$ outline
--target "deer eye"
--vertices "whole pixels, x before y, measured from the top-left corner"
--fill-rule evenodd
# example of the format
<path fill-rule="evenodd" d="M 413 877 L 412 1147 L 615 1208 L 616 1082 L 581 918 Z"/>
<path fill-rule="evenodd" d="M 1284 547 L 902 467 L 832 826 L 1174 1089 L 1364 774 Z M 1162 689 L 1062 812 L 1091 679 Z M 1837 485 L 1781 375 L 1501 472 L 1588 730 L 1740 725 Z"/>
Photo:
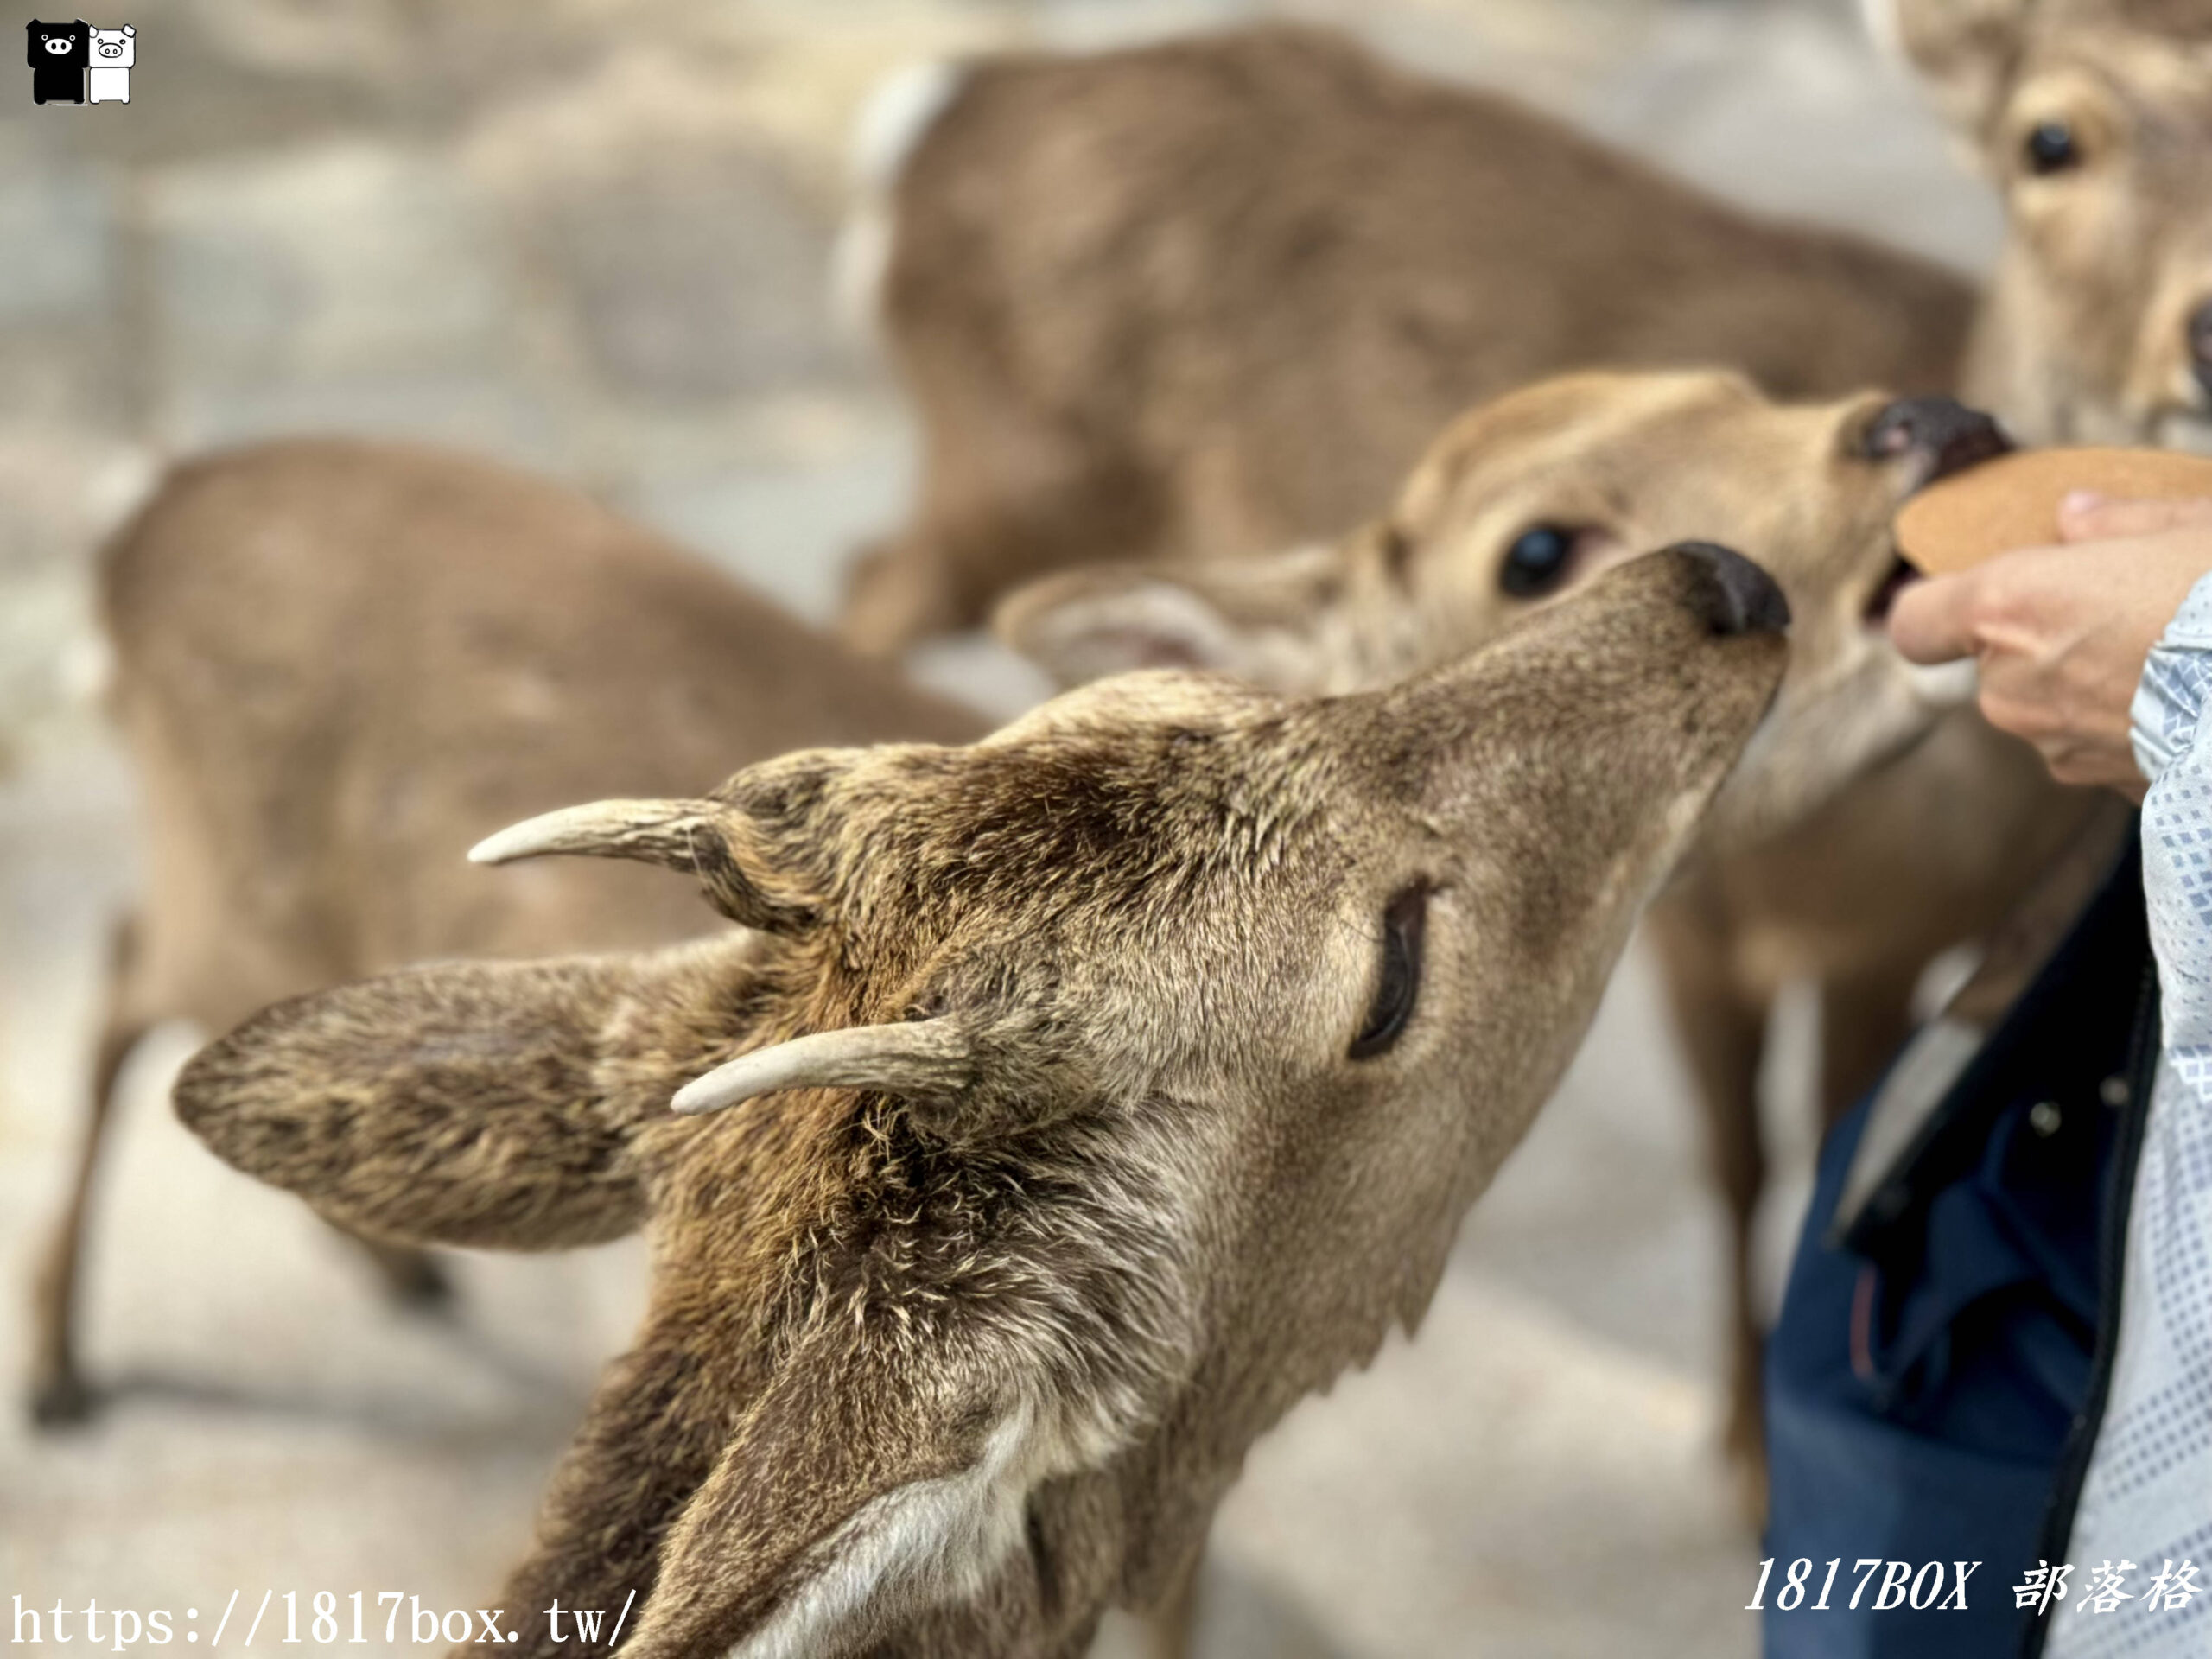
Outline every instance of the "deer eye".
<path fill-rule="evenodd" d="M 2031 173 L 2038 176 L 2047 176 L 2079 167 L 2084 158 L 2080 142 L 2072 126 L 2063 121 L 2047 121 L 2036 125 L 2028 134 L 2024 145 L 2026 163 Z"/>
<path fill-rule="evenodd" d="M 1360 1061 L 1383 1053 L 1395 1045 L 1408 1024 L 1417 1004 L 1421 976 L 1425 920 L 1430 890 L 1418 884 L 1395 897 L 1384 912 L 1382 957 L 1374 995 L 1361 1029 L 1348 1050 L 1349 1058 Z"/>
<path fill-rule="evenodd" d="M 1500 586 L 1506 594 L 1517 597 L 1534 597 L 1552 591 L 1562 582 L 1572 563 L 1577 540 L 1576 531 L 1559 525 L 1541 524 L 1523 531 L 1507 550 L 1499 575 Z"/>

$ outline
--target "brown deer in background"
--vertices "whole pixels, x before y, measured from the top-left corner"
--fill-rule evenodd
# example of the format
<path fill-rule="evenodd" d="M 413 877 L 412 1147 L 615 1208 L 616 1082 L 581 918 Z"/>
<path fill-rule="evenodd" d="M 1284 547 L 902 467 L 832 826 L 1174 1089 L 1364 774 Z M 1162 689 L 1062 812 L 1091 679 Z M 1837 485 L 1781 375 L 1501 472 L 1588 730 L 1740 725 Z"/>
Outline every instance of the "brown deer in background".
<path fill-rule="evenodd" d="M 549 1605 L 638 1608 L 622 1651 L 640 1659 L 868 1653 L 1077 1657 L 1109 1605 L 1149 1605 L 1178 1580 L 1251 1443 L 1293 1403 L 1420 1319 L 1460 1217 L 1526 1128 L 1573 1052 L 1638 911 L 1685 844 L 1782 681 L 1787 606 L 1770 577 L 1731 552 L 1692 546 L 1634 560 L 1457 664 L 1381 691 L 1309 701 L 1184 673 L 1139 675 L 1067 695 L 972 747 L 818 750 L 751 766 L 706 798 L 606 802 L 525 823 L 478 849 L 486 862 L 570 852 L 643 860 L 690 873 L 743 935 L 642 954 L 428 966 L 279 1004 L 199 1054 L 176 1085 L 178 1111 L 219 1154 L 364 1234 L 410 1242 L 549 1249 L 650 1229 L 654 1293 L 637 1345 L 613 1364 L 549 1495 L 535 1548 L 498 1599 L 514 1641 L 467 1649 L 553 1655 Z M 602 701 L 597 718 L 639 730 L 653 711 Z"/>
<path fill-rule="evenodd" d="M 1875 29 L 1916 73 L 2005 202 L 2009 236 L 1972 334 L 1963 395 L 1998 411 L 2024 442 L 2145 444 L 2212 451 L 2212 10 L 2196 0 L 1866 0 Z"/>
<path fill-rule="evenodd" d="M 1338 534 L 1373 516 L 1439 430 L 1470 406 L 1572 368 L 1736 367 L 1782 398 L 1829 398 L 1877 385 L 1909 394 L 1952 390 L 1974 301 L 1964 278 L 1860 238 L 1748 215 L 1502 96 L 1444 85 L 1390 67 L 1341 36 L 1313 29 L 1272 27 L 1099 54 L 995 56 L 886 89 L 909 119 L 875 163 L 882 188 L 856 221 L 880 264 L 874 302 L 885 346 L 922 422 L 924 474 L 909 525 L 864 556 L 847 599 L 846 635 L 871 652 L 981 623 L 998 594 L 1033 575 L 1105 558 L 1235 558 Z"/>
<path fill-rule="evenodd" d="M 983 721 L 862 659 L 679 550 L 568 489 L 472 460 L 385 443 L 297 441 L 215 456 L 181 467 L 106 551 L 102 568 L 103 620 L 114 652 L 113 710 L 137 766 L 146 883 L 137 912 L 118 931 L 79 1161 L 35 1292 L 33 1412 L 49 1423 L 82 1416 L 94 1403 L 78 1363 L 73 1318 L 87 1206 L 120 1066 L 152 1025 L 175 1017 L 220 1032 L 267 1002 L 428 957 L 637 947 L 696 936 L 709 924 L 697 907 L 639 873 L 550 867 L 504 884 L 471 878 L 459 850 L 505 822 L 587 794 L 673 791 L 797 745 L 972 737 Z M 399 1285 L 419 1291 L 439 1282 L 423 1257 L 375 1247 Z"/>

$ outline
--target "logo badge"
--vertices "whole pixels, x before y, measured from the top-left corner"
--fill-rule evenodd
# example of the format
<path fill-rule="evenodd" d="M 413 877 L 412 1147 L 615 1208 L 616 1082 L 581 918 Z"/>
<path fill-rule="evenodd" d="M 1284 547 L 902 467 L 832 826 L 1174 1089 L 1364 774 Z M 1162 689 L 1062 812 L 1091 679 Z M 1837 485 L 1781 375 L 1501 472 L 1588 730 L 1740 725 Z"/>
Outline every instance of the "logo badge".
<path fill-rule="evenodd" d="M 30 22 L 27 26 L 27 61 L 32 72 L 32 95 L 35 104 L 129 103 L 130 73 L 135 64 L 135 29 L 129 25 L 111 29 L 96 27 L 79 19 L 66 22 Z"/>

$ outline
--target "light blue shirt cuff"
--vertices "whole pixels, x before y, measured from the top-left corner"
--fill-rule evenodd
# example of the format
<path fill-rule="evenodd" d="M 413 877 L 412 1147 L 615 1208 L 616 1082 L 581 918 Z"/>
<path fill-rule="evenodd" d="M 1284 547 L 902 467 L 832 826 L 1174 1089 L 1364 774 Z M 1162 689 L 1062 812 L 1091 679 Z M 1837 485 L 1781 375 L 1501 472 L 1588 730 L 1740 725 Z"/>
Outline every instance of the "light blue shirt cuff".
<path fill-rule="evenodd" d="M 2212 680 L 2212 574 L 2198 580 L 2149 655 L 2131 708 L 2132 747 L 2145 779 L 2154 784 L 2172 762 L 2190 751 Z"/>

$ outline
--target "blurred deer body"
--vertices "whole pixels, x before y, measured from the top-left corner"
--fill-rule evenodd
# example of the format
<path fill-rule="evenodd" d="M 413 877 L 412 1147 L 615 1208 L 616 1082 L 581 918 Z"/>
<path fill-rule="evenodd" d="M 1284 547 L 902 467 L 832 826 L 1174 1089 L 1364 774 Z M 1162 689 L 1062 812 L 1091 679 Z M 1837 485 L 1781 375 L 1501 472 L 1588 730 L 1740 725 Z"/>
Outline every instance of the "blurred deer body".
<path fill-rule="evenodd" d="M 79 1415 L 92 1403 L 76 1368 L 72 1313 L 85 1211 L 117 1073 L 139 1036 L 171 1017 L 219 1032 L 271 1001 L 428 957 L 639 946 L 696 935 L 712 918 L 639 872 L 544 868 L 512 882 L 489 882 L 461 860 L 469 843 L 504 822 L 587 793 L 694 789 L 741 757 L 894 735 L 957 740 L 982 721 L 862 660 L 702 564 L 569 490 L 472 460 L 391 444 L 300 441 L 244 450 L 181 467 L 105 553 L 101 600 L 116 668 L 111 702 L 139 782 L 147 883 L 135 917 L 119 931 L 78 1179 L 40 1277 L 33 1384 L 35 1409 L 49 1421 Z M 404 1286 L 433 1288 L 422 1257 L 382 1254 Z"/>
<path fill-rule="evenodd" d="M 1545 375 L 1580 367 L 1737 367 L 1781 397 L 1827 397 L 1877 385 L 1910 393 L 1952 388 L 1974 302 L 1961 277 L 1851 236 L 1769 222 L 1726 206 L 1500 96 L 1446 86 L 1393 68 L 1330 33 L 1273 27 L 1089 57 L 1012 56 L 975 62 L 954 90 L 909 76 L 891 89 L 915 129 L 902 157 L 877 133 L 876 190 L 855 240 L 880 250 L 880 326 L 924 426 L 925 474 L 912 524 L 866 558 L 848 598 L 848 637 L 877 652 L 981 621 L 995 597 L 1025 577 L 1102 558 L 1236 556 L 1339 534 L 1371 516 L 1438 431 L 1466 408 Z"/>
<path fill-rule="evenodd" d="M 517 1654 L 562 1652 L 538 1608 L 629 1605 L 631 1659 L 861 1654 L 1077 1659 L 1108 1605 L 1157 1602 L 1185 1571 L 1249 1446 L 1290 1405 L 1420 1319 L 1463 1213 L 1524 1131 L 1573 1052 L 1632 925 L 1771 701 L 1785 665 L 1787 607 L 1770 579 L 1732 552 L 1690 546 L 1640 558 L 1440 671 L 1356 696 L 1304 700 L 1189 672 L 1135 675 L 1067 694 L 974 746 L 807 751 L 750 767 L 705 798 L 603 802 L 520 824 L 477 849 L 493 863 L 560 852 L 640 859 L 690 874 L 746 935 L 649 952 L 515 963 L 440 963 L 278 1004 L 199 1054 L 177 1084 L 179 1114 L 222 1157 L 364 1232 L 419 1242 L 548 1249 L 649 1227 L 655 1287 L 635 1347 L 610 1366 L 500 1604 L 523 1611 Z"/>

